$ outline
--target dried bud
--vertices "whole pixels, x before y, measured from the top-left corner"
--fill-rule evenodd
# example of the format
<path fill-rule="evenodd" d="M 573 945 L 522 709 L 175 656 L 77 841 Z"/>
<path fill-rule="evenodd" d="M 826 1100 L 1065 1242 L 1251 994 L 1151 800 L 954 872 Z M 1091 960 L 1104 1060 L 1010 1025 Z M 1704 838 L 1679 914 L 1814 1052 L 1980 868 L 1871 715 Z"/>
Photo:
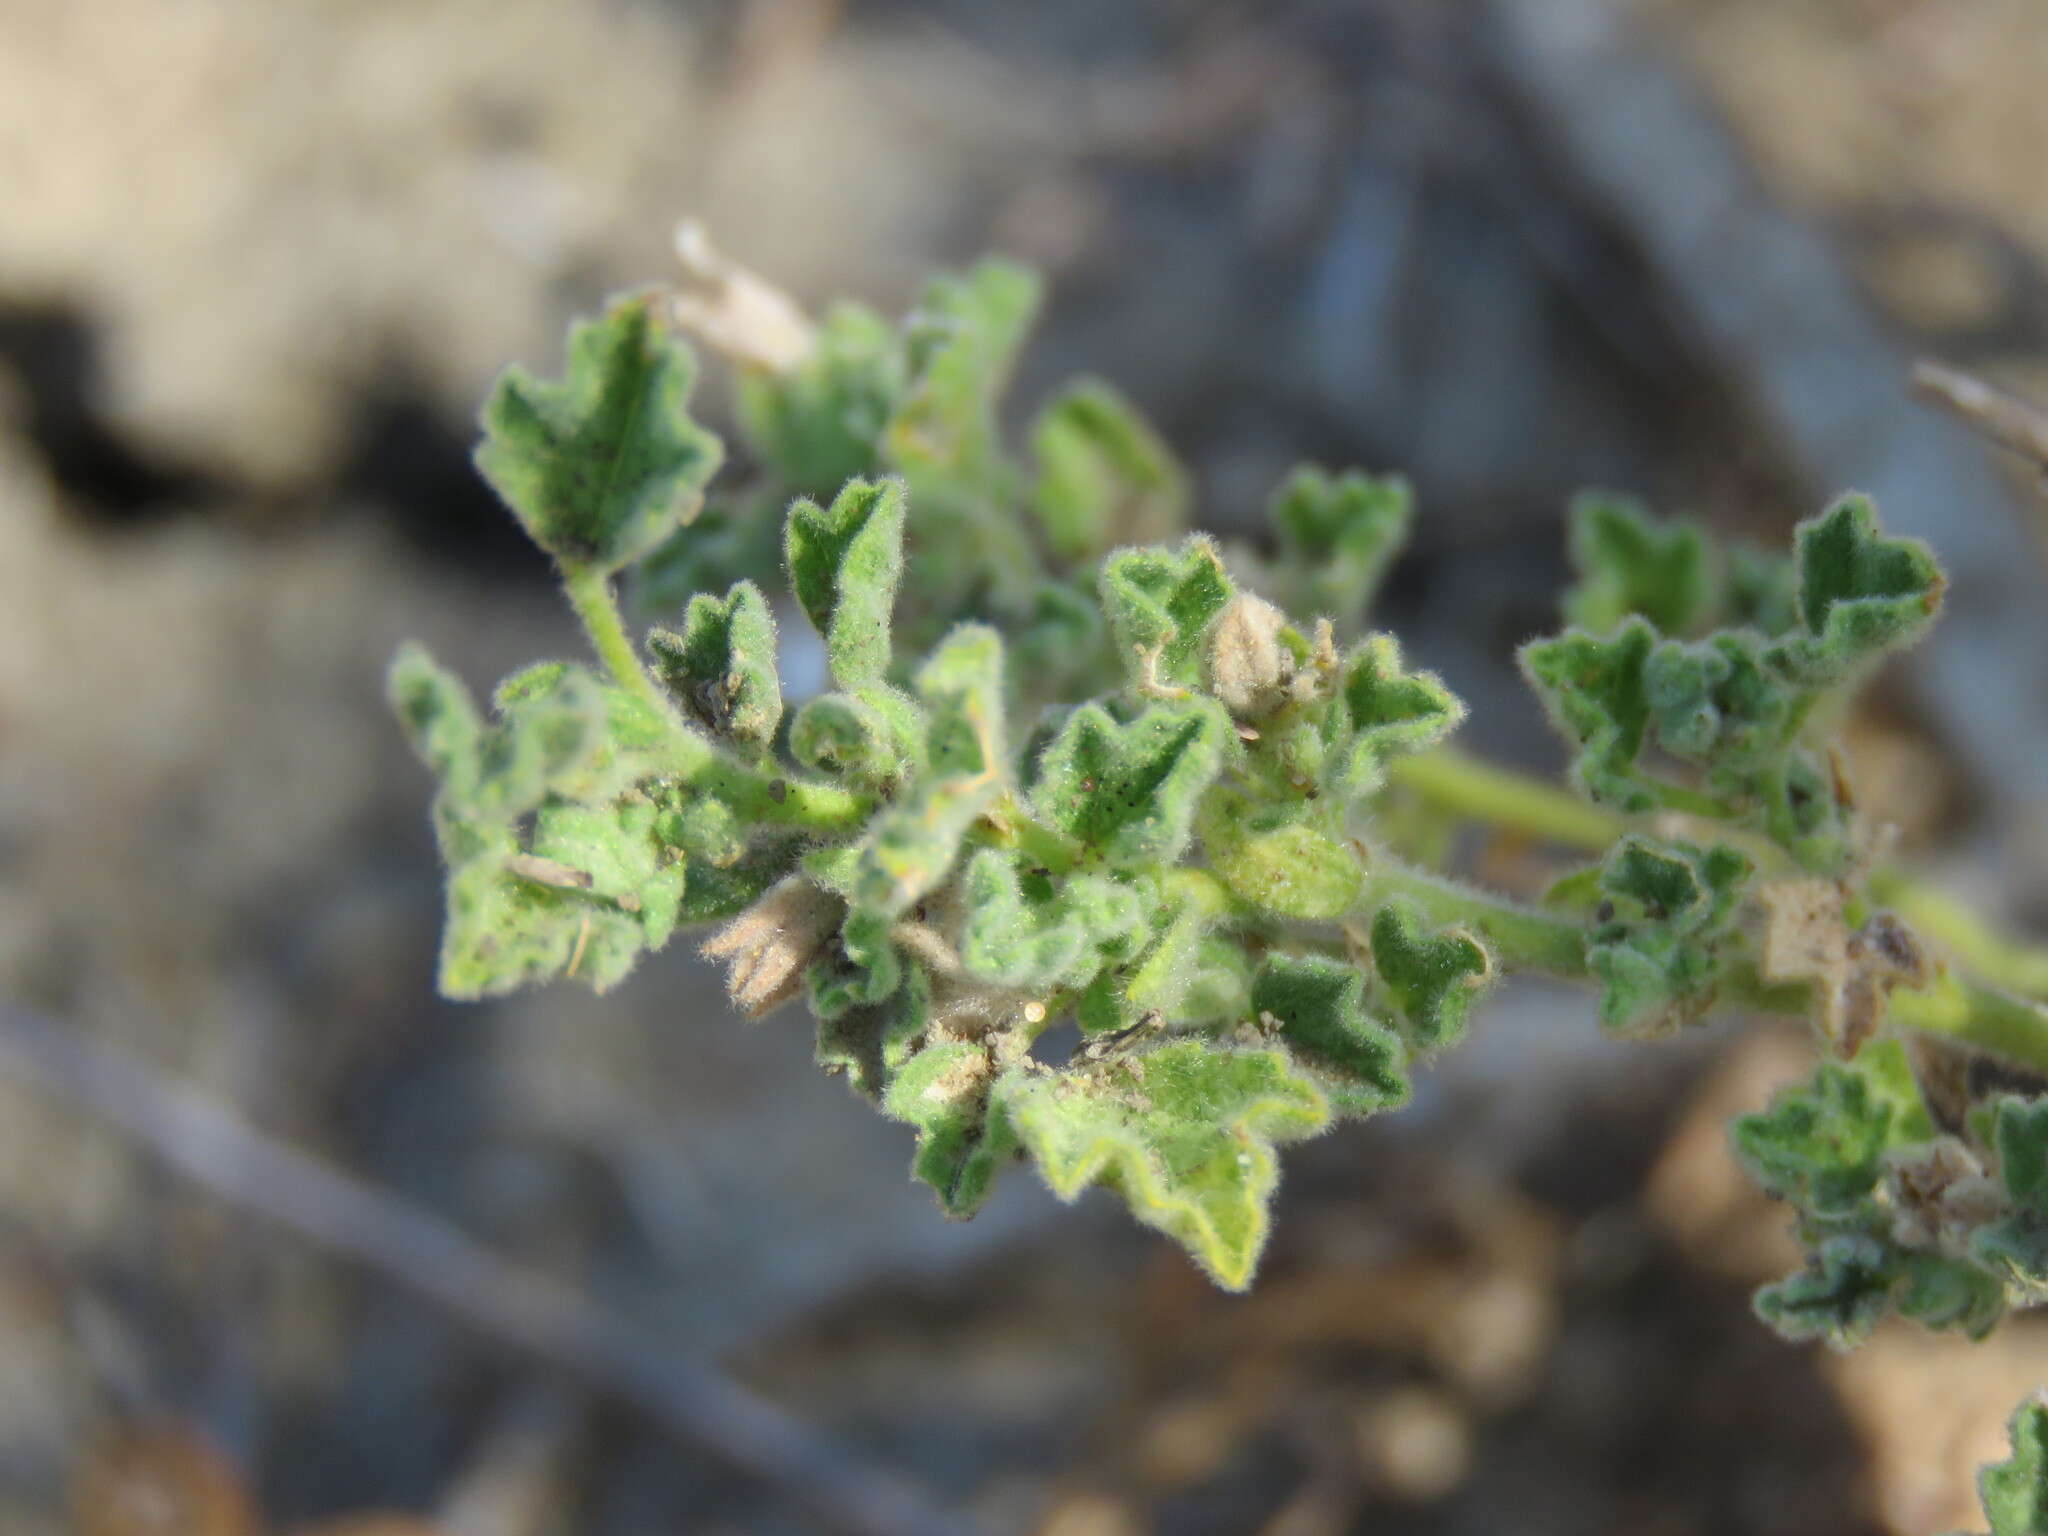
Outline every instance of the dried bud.
<path fill-rule="evenodd" d="M 1293 658 L 1279 641 L 1287 621 L 1283 612 L 1270 602 L 1246 592 L 1234 595 L 1218 617 L 1209 638 L 1208 665 L 1211 691 L 1236 718 L 1253 720 L 1266 716 L 1287 700 L 1287 684 L 1294 671 Z"/>
<path fill-rule="evenodd" d="M 1893 1154 L 1886 1178 L 1894 1209 L 1893 1234 L 1898 1243 L 1915 1248 L 1934 1248 L 1953 1253 L 1966 1253 L 1970 1234 L 2001 1216 L 2004 1204 L 1998 1184 L 1990 1178 L 1976 1155 L 1962 1141 L 1947 1137 Z"/>
<path fill-rule="evenodd" d="M 845 904 L 837 897 L 798 877 L 784 880 L 704 943 L 699 952 L 706 958 L 728 962 L 728 994 L 735 1007 L 749 1019 L 762 1017 L 793 997 L 801 988 L 805 970 L 815 960 L 844 918 Z"/>
<path fill-rule="evenodd" d="M 687 220 L 676 229 L 675 250 L 693 287 L 675 297 L 672 310 L 677 324 L 734 362 L 776 374 L 788 374 L 802 365 L 813 349 L 815 337 L 809 320 L 791 296 L 715 250 L 701 224 Z"/>

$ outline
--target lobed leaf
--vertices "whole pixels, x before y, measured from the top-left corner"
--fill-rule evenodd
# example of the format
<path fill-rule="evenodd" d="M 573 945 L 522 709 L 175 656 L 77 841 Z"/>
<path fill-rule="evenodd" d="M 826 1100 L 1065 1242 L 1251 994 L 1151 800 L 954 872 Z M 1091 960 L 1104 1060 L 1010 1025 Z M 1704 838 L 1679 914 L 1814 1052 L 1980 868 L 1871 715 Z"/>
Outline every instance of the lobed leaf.
<path fill-rule="evenodd" d="M 1577 750 L 1568 771 L 1573 782 L 1592 799 L 1631 813 L 1653 810 L 1657 799 L 1634 771 L 1652 719 L 1644 668 L 1658 640 L 1654 630 L 1641 618 L 1630 618 L 1606 637 L 1575 631 L 1524 645 L 1519 655 L 1522 668 L 1555 724 Z"/>
<path fill-rule="evenodd" d="M 890 1116 L 916 1126 L 918 1133 L 912 1176 L 934 1189 L 944 1214 L 957 1219 L 971 1217 L 985 1202 L 994 1176 L 1016 1153 L 1019 1143 L 1006 1101 L 996 1093 L 997 1067 L 986 1043 L 953 1041 L 926 1046 L 895 1074 L 883 1104 Z"/>
<path fill-rule="evenodd" d="M 1353 470 L 1334 475 L 1314 465 L 1296 469 L 1275 492 L 1268 510 L 1279 537 L 1283 561 L 1298 595 L 1300 609 L 1348 624 L 1360 622 L 1387 570 L 1407 540 L 1413 521 L 1413 496 L 1408 481 L 1398 476 L 1375 477 Z"/>
<path fill-rule="evenodd" d="M 1825 687 L 1851 678 L 1886 652 L 1914 643 L 1931 625 L 1943 598 L 1945 580 L 1931 552 L 1920 541 L 1881 535 L 1873 507 L 1866 497 L 1849 495 L 1820 517 L 1801 524 L 1796 533 L 1799 629 L 1775 642 L 1770 653 L 1773 663 L 1799 682 Z"/>
<path fill-rule="evenodd" d="M 690 349 L 656 318 L 654 296 L 642 294 L 615 301 L 602 316 L 571 328 L 565 377 L 557 383 L 538 379 L 516 366 L 503 372 L 481 411 L 483 439 L 474 456 L 479 470 L 539 546 L 563 566 L 614 572 L 642 558 L 694 516 L 723 454 L 718 439 L 689 419 L 686 408 L 696 372 Z"/>
<path fill-rule="evenodd" d="M 1609 634 L 1632 616 L 1643 618 L 1664 635 L 1685 635 L 1706 617 L 1712 598 L 1707 542 L 1703 532 L 1691 523 L 1659 520 L 1644 504 L 1629 498 L 1594 492 L 1577 498 L 1571 507 L 1569 548 L 1580 579 L 1564 598 L 1566 622 L 1595 634 Z"/>
<path fill-rule="evenodd" d="M 1104 563 L 1098 581 L 1100 599 L 1118 649 L 1133 680 L 1144 689 L 1196 688 L 1201 684 L 1207 632 L 1233 596 L 1233 588 L 1214 543 L 1195 536 L 1175 550 L 1139 548 L 1116 551 Z"/>
<path fill-rule="evenodd" d="M 1363 979 L 1357 967 L 1322 956 L 1268 956 L 1252 987 L 1252 1009 L 1262 1026 L 1274 1030 L 1297 1062 L 1315 1076 L 1335 1112 L 1361 1116 L 1407 1103 L 1410 1093 L 1402 1044 L 1393 1031 L 1365 1011 Z"/>
<path fill-rule="evenodd" d="M 1617 844 L 1603 865 L 1599 885 L 1605 899 L 1589 936 L 1587 967 L 1604 984 L 1599 1014 L 1603 1026 L 1618 1032 L 1658 1031 L 1696 1020 L 1712 1007 L 1728 949 L 1737 937 L 1732 918 L 1753 866 L 1742 853 L 1722 845 L 1704 851 L 1682 843 L 1659 844 L 1629 836 Z"/>
<path fill-rule="evenodd" d="M 791 504 L 786 525 L 785 548 L 792 591 L 825 642 L 832 676 L 843 689 L 855 689 L 881 684 L 890 663 L 892 614 L 902 565 L 905 498 L 901 481 L 850 481 L 826 508 L 805 499 Z"/>
<path fill-rule="evenodd" d="M 1071 565 L 1092 561 L 1118 546 L 1159 542 L 1179 535 L 1185 528 L 1190 497 L 1185 474 L 1169 447 L 1124 396 L 1107 384 L 1093 379 L 1076 382 L 1045 406 L 1031 432 L 1037 473 L 1031 505 L 1052 554 Z"/>
<path fill-rule="evenodd" d="M 760 752 L 771 748 L 782 714 L 774 619 L 765 599 L 752 581 L 741 581 L 722 599 L 699 593 L 689 601 L 681 633 L 660 629 L 649 632 L 647 643 L 656 676 L 691 716 L 715 734 Z"/>
<path fill-rule="evenodd" d="M 1979 1494 L 1991 1525 L 1991 1536 L 2048 1536 L 2048 1401 L 2038 1395 L 2021 1406 L 2012 1419 L 2009 1434 L 2012 1453 L 2007 1460 L 1984 1467 L 1978 1477 Z"/>
<path fill-rule="evenodd" d="M 1188 844 L 1198 799 L 1218 773 L 1231 732 L 1225 713 L 1213 701 L 1192 698 L 1153 704 L 1128 722 L 1120 722 L 1099 704 L 1086 704 L 1073 711 L 1041 757 L 1030 801 L 1037 816 L 1082 844 L 1092 857 L 1114 868 L 1139 868 L 1175 862 Z"/>
<path fill-rule="evenodd" d="M 1241 1290 L 1248 1284 L 1268 1230 L 1270 1201 L 1278 1181 L 1277 1143 L 1315 1134 L 1328 1126 L 1329 1109 L 1322 1093 L 1279 1049 L 1225 1047 L 1195 1039 L 1182 1039 L 1059 1073 L 1015 1071 L 1000 1079 L 995 1098 L 1056 1195 L 1069 1201 L 1096 1182 L 1118 1190 L 1137 1219 L 1176 1238 L 1225 1289 Z"/>
<path fill-rule="evenodd" d="M 1384 989 L 1398 1009 L 1408 1039 L 1418 1051 L 1431 1051 L 1453 1043 L 1462 1036 L 1470 1004 L 1493 977 L 1493 960 L 1485 947 L 1473 934 L 1457 928 L 1433 932 L 1414 903 L 1397 899 L 1384 904 L 1373 917 L 1370 933 L 1372 965 Z"/>
<path fill-rule="evenodd" d="M 1343 746 L 1334 756 L 1333 787 L 1342 795 L 1356 799 L 1375 792 L 1384 782 L 1386 764 L 1395 758 L 1424 751 L 1443 742 L 1465 718 L 1465 706 L 1433 673 L 1406 671 L 1398 644 L 1390 635 L 1374 634 L 1358 645 L 1345 661 L 1331 725 Z"/>

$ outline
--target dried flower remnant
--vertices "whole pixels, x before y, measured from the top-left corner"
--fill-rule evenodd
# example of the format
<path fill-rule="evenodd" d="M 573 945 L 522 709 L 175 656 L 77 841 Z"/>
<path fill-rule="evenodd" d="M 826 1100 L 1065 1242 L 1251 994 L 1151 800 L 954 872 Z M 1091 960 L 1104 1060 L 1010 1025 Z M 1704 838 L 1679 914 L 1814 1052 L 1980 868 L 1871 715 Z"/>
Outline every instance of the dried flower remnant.
<path fill-rule="evenodd" d="M 728 993 L 735 1008 L 751 1020 L 763 1017 L 802 992 L 806 969 L 818 959 L 845 916 L 845 902 L 804 879 L 795 877 L 783 882 L 707 940 L 699 950 L 705 958 L 726 962 Z"/>

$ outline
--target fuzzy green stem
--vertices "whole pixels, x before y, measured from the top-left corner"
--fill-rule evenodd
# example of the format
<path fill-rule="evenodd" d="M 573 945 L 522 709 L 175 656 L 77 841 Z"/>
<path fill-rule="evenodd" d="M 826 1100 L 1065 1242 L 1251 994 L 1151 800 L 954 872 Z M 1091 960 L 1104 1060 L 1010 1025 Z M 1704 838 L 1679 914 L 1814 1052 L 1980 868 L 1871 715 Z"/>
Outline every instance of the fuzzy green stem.
<path fill-rule="evenodd" d="M 1889 1009 L 1893 1021 L 1908 1028 L 1949 1037 L 2048 1074 L 2048 1007 L 1952 973 L 1943 975 L 1923 991 L 1895 993 Z"/>
<path fill-rule="evenodd" d="M 1446 878 L 1411 869 L 1382 854 L 1371 859 L 1357 912 L 1368 915 L 1391 897 L 1413 902 L 1434 926 L 1467 929 L 1488 944 L 1504 970 L 1533 970 L 1570 980 L 1586 977 L 1586 930 L 1576 922 Z"/>
<path fill-rule="evenodd" d="M 1534 777 L 1491 765 L 1455 749 L 1446 748 L 1415 756 L 1400 758 L 1389 764 L 1389 780 L 1439 808 L 1465 818 L 1499 825 L 1551 842 L 1591 852 L 1605 851 L 1629 828 L 1628 820 Z"/>
<path fill-rule="evenodd" d="M 1631 819 L 1591 804 L 1546 781 L 1486 763 L 1448 747 L 1391 763 L 1389 781 L 1436 807 L 1464 819 L 1496 826 L 1588 853 L 1603 853 L 1633 825 Z M 1898 912 L 1917 932 L 1937 944 L 1988 985 L 2028 997 L 2048 997 L 2048 951 L 2019 943 L 1998 934 L 1962 904 L 1889 865 L 1872 872 L 1868 885 L 1872 899 Z"/>
<path fill-rule="evenodd" d="M 1489 946 L 1500 969 L 1508 972 L 1529 971 L 1577 981 L 1588 977 L 1586 929 L 1574 921 L 1377 856 L 1372 859 L 1357 912 L 1367 916 L 1388 898 L 1403 898 L 1415 904 L 1435 926 L 1470 930 Z M 1924 989 L 1894 993 L 1889 1017 L 1902 1027 L 1945 1036 L 2048 1073 L 2048 1008 L 1969 978 L 1947 972 Z M 1761 1013 L 1810 1017 L 1813 999 L 1807 982 L 1770 982 L 1745 961 L 1732 966 L 1720 985 L 1724 1004 Z"/>
<path fill-rule="evenodd" d="M 673 706 L 645 667 L 626 630 L 607 572 L 598 567 L 563 563 L 562 574 L 566 595 L 601 662 L 621 686 L 672 714 Z"/>

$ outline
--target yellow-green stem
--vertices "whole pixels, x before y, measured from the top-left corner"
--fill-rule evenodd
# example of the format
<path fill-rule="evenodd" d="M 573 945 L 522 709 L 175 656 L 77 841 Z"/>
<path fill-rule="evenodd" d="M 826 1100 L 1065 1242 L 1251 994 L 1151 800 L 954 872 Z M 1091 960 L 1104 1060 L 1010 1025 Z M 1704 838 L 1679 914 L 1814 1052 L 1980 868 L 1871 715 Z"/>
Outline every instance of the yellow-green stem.
<path fill-rule="evenodd" d="M 1629 818 L 1588 803 L 1546 781 L 1486 763 L 1454 749 L 1442 749 L 1391 763 L 1389 780 L 1433 806 L 1457 816 L 1590 853 L 1603 853 L 1635 823 Z M 1868 884 L 1872 899 L 1895 910 L 1918 932 L 1991 986 L 2028 997 L 2048 997 L 2048 951 L 2013 941 L 1993 932 L 1978 916 L 1952 898 L 1916 880 L 1892 865 L 1874 870 Z"/>
<path fill-rule="evenodd" d="M 646 669 L 627 632 L 607 573 L 597 567 L 565 565 L 562 571 L 565 593 L 601 662 L 619 684 L 661 708 L 666 713 L 673 713 L 672 705 Z"/>
<path fill-rule="evenodd" d="M 1389 898 L 1401 897 L 1417 905 L 1432 924 L 1469 930 L 1486 942 L 1502 971 L 1530 971 L 1576 981 L 1588 977 L 1586 929 L 1572 920 L 1377 856 L 1370 862 L 1358 911 L 1367 915 Z M 1890 1019 L 1902 1027 L 1943 1035 L 2048 1073 L 2048 1007 L 1955 973 L 1943 973 L 1924 990 L 1895 992 L 1891 1000 Z M 1811 1017 L 1813 998 L 1809 983 L 1769 981 L 1747 962 L 1732 966 L 1720 985 L 1724 1004 L 1761 1013 Z"/>

